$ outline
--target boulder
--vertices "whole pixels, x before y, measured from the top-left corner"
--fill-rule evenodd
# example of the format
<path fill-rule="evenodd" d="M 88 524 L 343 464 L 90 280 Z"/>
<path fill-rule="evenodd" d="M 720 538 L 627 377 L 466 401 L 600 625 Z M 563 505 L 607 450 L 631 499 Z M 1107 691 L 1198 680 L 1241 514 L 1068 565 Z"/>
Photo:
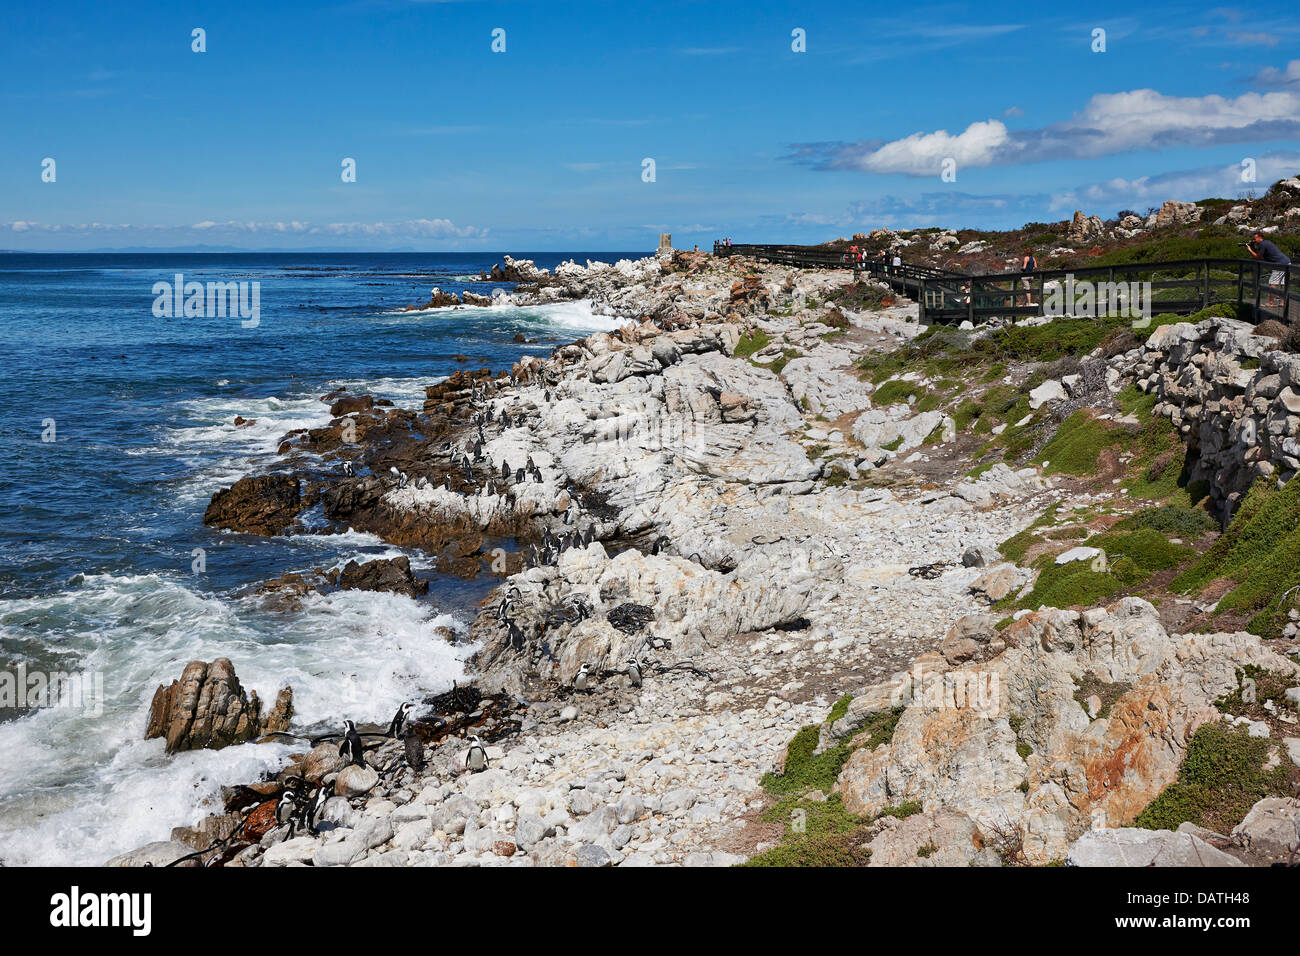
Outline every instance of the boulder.
<path fill-rule="evenodd" d="M 909 816 L 893 825 L 889 825 L 868 844 L 871 854 L 868 866 L 956 867 L 977 866 L 999 866 L 1001 862 L 973 821 L 964 814 L 942 807 L 937 809 Z"/>
<path fill-rule="evenodd" d="M 115 857 L 107 861 L 103 866 L 116 868 L 123 867 L 142 867 L 146 866 L 161 867 L 168 866 L 183 857 L 195 852 L 193 848 L 184 843 L 173 841 L 157 841 Z M 199 867 L 199 860 L 193 859 L 177 865 Z"/>
<path fill-rule="evenodd" d="M 298 478 L 290 475 L 265 475 L 241 478 L 231 486 L 215 493 L 205 511 L 203 523 L 214 527 L 268 536 L 278 534 L 291 524 L 301 508 L 301 485 Z"/>
<path fill-rule="evenodd" d="M 1078 244 L 1087 242 L 1105 237 L 1105 227 L 1103 221 L 1096 215 L 1088 217 L 1080 210 L 1076 210 L 1070 227 L 1067 233 L 1067 241 Z"/>
<path fill-rule="evenodd" d="M 167 752 L 209 748 L 214 749 L 257 738 L 268 732 L 286 730 L 292 715 L 292 690 L 288 686 L 282 690 L 270 715 L 264 719 L 256 692 L 249 694 L 243 689 L 229 659 L 220 658 L 210 663 L 191 661 L 185 668 L 180 679 L 167 686 L 159 685 L 151 705 L 144 739 L 165 738 Z"/>
<path fill-rule="evenodd" d="M 334 785 L 334 791 L 337 796 L 348 799 L 363 796 L 371 791 L 379 783 L 379 774 L 372 768 L 352 764 L 340 771 Z"/>
<path fill-rule="evenodd" d="M 1133 828 L 1088 830 L 1071 845 L 1067 858 L 1068 865 L 1084 867 L 1242 867 L 1244 863 L 1191 833 Z"/>
<path fill-rule="evenodd" d="M 1261 799 L 1251 809 L 1243 820 L 1231 833 L 1235 843 L 1256 853 L 1272 858 L 1282 859 L 1287 858 L 1300 846 L 1300 800 L 1292 798 L 1272 798 Z"/>
<path fill-rule="evenodd" d="M 340 571 L 339 588 L 346 589 L 395 592 L 413 597 L 428 593 L 428 580 L 416 579 L 411 570 L 409 558 L 404 555 L 392 558 L 371 560 L 363 563 L 351 561 Z"/>

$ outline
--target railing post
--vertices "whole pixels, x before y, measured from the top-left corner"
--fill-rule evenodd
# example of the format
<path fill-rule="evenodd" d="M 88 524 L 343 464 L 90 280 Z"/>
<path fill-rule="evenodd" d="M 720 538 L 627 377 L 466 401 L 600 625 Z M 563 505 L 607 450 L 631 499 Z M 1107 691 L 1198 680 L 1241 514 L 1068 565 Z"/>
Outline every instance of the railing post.
<path fill-rule="evenodd" d="M 926 280 L 923 278 L 919 280 L 918 299 L 918 325 L 924 325 L 926 317 Z"/>
<path fill-rule="evenodd" d="M 1292 266 L 1288 266 L 1283 269 L 1284 278 L 1282 296 L 1283 307 L 1282 322 L 1286 325 L 1289 321 L 1289 309 L 1290 301 L 1289 290 L 1290 278 Z"/>
<path fill-rule="evenodd" d="M 1260 300 L 1260 265 L 1257 260 L 1253 263 L 1254 271 L 1254 311 L 1252 317 L 1252 321 L 1258 325 L 1259 320 Z"/>
<path fill-rule="evenodd" d="M 1208 259 L 1203 261 L 1202 266 L 1204 272 L 1203 277 L 1203 286 L 1202 309 L 1207 309 L 1210 305 L 1210 263 Z"/>

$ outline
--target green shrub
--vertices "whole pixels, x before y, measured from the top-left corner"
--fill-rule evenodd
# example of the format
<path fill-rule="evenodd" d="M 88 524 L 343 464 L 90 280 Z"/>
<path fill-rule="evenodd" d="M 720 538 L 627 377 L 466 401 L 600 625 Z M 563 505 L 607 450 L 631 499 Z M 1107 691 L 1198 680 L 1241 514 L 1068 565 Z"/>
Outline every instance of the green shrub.
<path fill-rule="evenodd" d="M 1036 460 L 1047 463 L 1046 472 L 1085 476 L 1095 472 L 1102 450 L 1124 444 L 1125 431 L 1095 417 L 1086 410 L 1081 409 L 1072 414 L 1061 424 L 1056 433 L 1041 450 Z"/>
<path fill-rule="evenodd" d="M 1271 770 L 1264 769 L 1272 743 L 1266 738 L 1251 738 L 1245 727 L 1230 727 L 1221 722 L 1203 724 L 1191 737 L 1176 781 L 1168 787 L 1137 816 L 1134 826 L 1150 829 L 1175 829 L 1184 821 L 1226 834 L 1241 821 L 1254 803 L 1267 796 L 1290 796 L 1288 773 L 1285 763 Z"/>
<path fill-rule="evenodd" d="M 757 329 L 753 329 L 741 337 L 736 346 L 734 356 L 740 358 L 747 358 L 767 347 L 771 342 L 771 336 Z"/>
<path fill-rule="evenodd" d="M 1230 610 L 1254 612 L 1247 629 L 1253 633 L 1267 637 L 1278 637 L 1287 620 L 1287 610 L 1296 606 L 1299 593 L 1290 590 L 1300 584 L 1300 482 L 1290 481 L 1280 491 L 1272 481 L 1260 480 L 1250 490 L 1228 528 L 1197 563 L 1174 579 L 1170 588 L 1187 593 L 1198 592 L 1217 578 L 1229 578 L 1237 585 L 1221 598 L 1215 614 Z"/>
<path fill-rule="evenodd" d="M 898 379 L 893 379 L 879 386 L 872 394 L 872 403 L 876 406 L 881 407 L 892 404 L 906 403 L 911 396 L 915 396 L 919 399 L 927 395 L 927 389 L 917 383 Z"/>

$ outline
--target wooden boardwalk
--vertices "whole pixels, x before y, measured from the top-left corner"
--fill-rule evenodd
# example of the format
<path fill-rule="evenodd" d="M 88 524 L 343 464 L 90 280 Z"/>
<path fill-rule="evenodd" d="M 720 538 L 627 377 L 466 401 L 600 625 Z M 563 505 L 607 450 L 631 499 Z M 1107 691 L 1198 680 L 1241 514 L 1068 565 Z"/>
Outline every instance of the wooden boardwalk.
<path fill-rule="evenodd" d="M 1228 302 L 1243 305 L 1255 323 L 1272 318 L 1286 323 L 1300 316 L 1300 265 L 1280 266 L 1251 259 L 1200 259 L 1136 263 L 1108 266 L 970 275 L 905 262 L 900 266 L 883 265 L 879 259 L 856 263 L 844 252 L 805 246 L 714 244 L 715 256 L 737 255 L 805 268 L 850 270 L 881 281 L 919 304 L 919 320 L 924 324 L 952 324 L 967 320 L 973 323 L 995 317 L 1018 318 L 1045 315 L 1045 306 L 1053 305 L 1052 314 L 1080 314 L 1091 301 L 1094 314 L 1105 314 L 1098 299 L 1111 306 L 1134 307 L 1149 297 L 1151 315 L 1164 313 L 1191 314 L 1218 303 Z"/>

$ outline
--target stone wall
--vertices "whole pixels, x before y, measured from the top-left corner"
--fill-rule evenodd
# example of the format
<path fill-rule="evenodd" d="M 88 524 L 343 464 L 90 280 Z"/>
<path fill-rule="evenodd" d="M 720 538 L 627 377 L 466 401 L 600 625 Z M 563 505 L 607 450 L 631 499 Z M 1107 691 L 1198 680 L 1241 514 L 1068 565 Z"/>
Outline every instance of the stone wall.
<path fill-rule="evenodd" d="M 1255 334 L 1251 324 L 1229 319 L 1209 319 L 1196 324 L 1180 323 L 1157 328 L 1143 347 L 1110 360 L 1122 382 L 1133 381 L 1141 391 L 1157 395 L 1155 413 L 1167 417 L 1186 440 L 1197 459 L 1190 478 L 1208 480 L 1213 500 L 1223 509 L 1221 516 L 1230 516 L 1237 503 L 1258 477 L 1271 478 L 1283 483 L 1300 471 L 1300 355 L 1276 351 L 1276 340 Z"/>

